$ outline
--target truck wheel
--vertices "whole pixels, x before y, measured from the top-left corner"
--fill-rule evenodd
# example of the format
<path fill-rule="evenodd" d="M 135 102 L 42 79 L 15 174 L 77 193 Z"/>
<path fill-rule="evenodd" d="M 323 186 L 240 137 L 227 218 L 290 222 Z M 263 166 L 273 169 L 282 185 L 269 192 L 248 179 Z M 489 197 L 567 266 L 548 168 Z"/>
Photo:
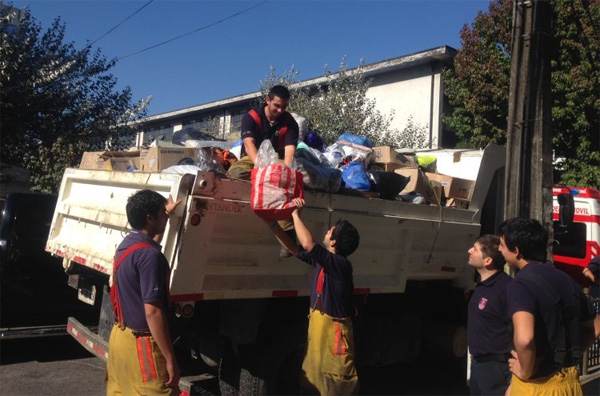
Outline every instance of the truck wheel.
<path fill-rule="evenodd" d="M 255 376 L 249 371 L 246 369 L 241 369 L 240 378 L 240 390 L 239 388 L 240 395 L 249 396 L 260 396 L 268 394 L 266 393 L 267 384 L 265 380 Z"/>

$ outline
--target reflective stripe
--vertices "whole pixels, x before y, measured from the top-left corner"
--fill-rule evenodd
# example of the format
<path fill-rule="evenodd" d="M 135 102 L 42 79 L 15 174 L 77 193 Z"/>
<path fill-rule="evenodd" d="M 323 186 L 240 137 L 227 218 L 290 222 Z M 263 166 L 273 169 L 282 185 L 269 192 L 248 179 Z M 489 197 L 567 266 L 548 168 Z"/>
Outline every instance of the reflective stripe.
<path fill-rule="evenodd" d="M 156 369 L 154 365 L 154 361 L 152 353 L 151 341 L 149 336 L 145 336 L 143 337 L 137 337 L 136 341 L 137 341 L 138 358 L 143 381 L 144 382 L 154 381 L 158 379 Z"/>
<path fill-rule="evenodd" d="M 334 353 L 339 356 L 343 355 L 343 341 L 341 328 L 339 322 L 335 322 L 334 324 L 335 330 L 335 338 Z"/>

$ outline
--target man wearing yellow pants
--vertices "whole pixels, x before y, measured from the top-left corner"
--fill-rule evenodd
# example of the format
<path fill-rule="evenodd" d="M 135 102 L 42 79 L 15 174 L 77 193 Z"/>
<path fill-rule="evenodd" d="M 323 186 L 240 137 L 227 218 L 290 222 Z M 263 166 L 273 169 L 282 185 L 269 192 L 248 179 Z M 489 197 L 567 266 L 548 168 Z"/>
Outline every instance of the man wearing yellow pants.
<path fill-rule="evenodd" d="M 292 217 L 301 248 L 295 245 L 289 236 L 274 222 L 271 226 L 280 242 L 292 253 L 302 260 L 314 266 L 311 284 L 311 290 L 307 352 L 302 365 L 303 375 L 302 382 L 303 394 L 338 395 L 352 395 L 358 391 L 358 378 L 354 363 L 354 347 L 353 330 L 351 317 L 354 313 L 352 298 L 354 289 L 352 267 L 347 257 L 355 251 L 359 243 L 359 233 L 349 222 L 340 219 L 326 234 L 322 245 L 315 243 L 310 232 L 301 219 L 299 210 L 304 206 L 304 200 L 295 198 L 294 202 L 298 208 L 293 212 Z"/>
<path fill-rule="evenodd" d="M 113 284 L 111 288 L 111 300 L 115 317 L 115 322 L 109 340 L 109 355 L 107 367 L 107 395 L 179 395 L 178 385 L 180 373 L 171 342 L 167 320 L 169 265 L 161 250 L 159 243 L 166 226 L 170 214 L 181 201 L 174 202 L 153 191 L 143 190 L 136 193 L 128 199 L 126 209 L 128 220 L 133 230 L 118 247 L 113 268 Z"/>
<path fill-rule="evenodd" d="M 513 375 L 509 391 L 511 396 L 582 396 L 582 391 L 577 366 L 581 359 L 582 354 L 594 341 L 594 315 L 591 305 L 575 281 L 546 261 L 548 234 L 545 228 L 536 220 L 523 218 L 515 218 L 506 221 L 500 227 L 500 244 L 499 249 L 508 264 L 519 271 L 507 289 L 509 315 L 512 317 L 514 350 L 509 361 L 509 368 Z"/>

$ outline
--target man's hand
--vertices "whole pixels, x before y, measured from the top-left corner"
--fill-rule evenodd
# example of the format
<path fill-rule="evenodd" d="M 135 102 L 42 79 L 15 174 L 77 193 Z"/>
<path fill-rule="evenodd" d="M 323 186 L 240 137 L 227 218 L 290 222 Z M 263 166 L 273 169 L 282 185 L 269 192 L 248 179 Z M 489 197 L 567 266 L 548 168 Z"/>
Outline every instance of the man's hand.
<path fill-rule="evenodd" d="M 300 214 L 305 205 L 305 203 L 304 199 L 300 198 L 294 198 L 293 197 L 292 202 L 296 208 L 293 212 L 293 214 Z"/>
<path fill-rule="evenodd" d="M 517 352 L 513 349 L 511 352 L 512 357 L 508 359 L 508 363 L 510 372 L 517 376 L 517 377 L 522 378 L 520 361 L 519 361 Z"/>
<path fill-rule="evenodd" d="M 182 199 L 179 199 L 179 200 L 175 202 L 173 199 L 171 195 L 169 195 L 167 202 L 165 206 L 165 209 L 169 214 L 173 212 L 182 201 Z"/>
<path fill-rule="evenodd" d="M 166 386 L 170 388 L 178 388 L 178 386 L 180 378 L 180 369 L 176 360 L 174 359 L 171 361 L 167 361 L 167 365 L 166 366 L 169 377 L 169 378 L 165 383 Z"/>
<path fill-rule="evenodd" d="M 596 281 L 595 277 L 592 271 L 590 270 L 587 267 L 583 269 L 583 275 L 587 278 L 593 283 L 597 282 Z"/>

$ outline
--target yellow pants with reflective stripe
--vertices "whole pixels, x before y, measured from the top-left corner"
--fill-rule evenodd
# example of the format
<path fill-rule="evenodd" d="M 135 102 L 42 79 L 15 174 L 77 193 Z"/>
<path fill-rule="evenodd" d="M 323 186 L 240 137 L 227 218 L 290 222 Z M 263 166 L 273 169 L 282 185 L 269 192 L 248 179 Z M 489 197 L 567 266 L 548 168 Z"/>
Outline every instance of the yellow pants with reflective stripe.
<path fill-rule="evenodd" d="M 179 389 L 166 387 L 165 383 L 168 379 L 168 373 L 166 369 L 166 361 L 153 338 L 149 336 L 135 336 L 133 330 L 128 328 L 122 329 L 114 325 L 109 340 L 109 353 L 107 367 L 107 396 L 120 395 L 165 395 L 174 396 L 179 395 Z"/>
<path fill-rule="evenodd" d="M 551 376 L 527 381 L 523 381 L 513 374 L 510 389 L 510 396 L 583 396 L 581 385 L 579 379 L 578 369 L 575 367 L 569 367 L 562 370 Z"/>
<path fill-rule="evenodd" d="M 350 318 L 334 318 L 317 310 L 311 310 L 309 317 L 309 324 L 307 352 L 302 366 L 303 374 L 302 388 L 304 394 L 337 395 L 349 395 L 356 394 L 358 387 L 358 378 L 354 363 L 354 344 L 352 323 Z"/>

